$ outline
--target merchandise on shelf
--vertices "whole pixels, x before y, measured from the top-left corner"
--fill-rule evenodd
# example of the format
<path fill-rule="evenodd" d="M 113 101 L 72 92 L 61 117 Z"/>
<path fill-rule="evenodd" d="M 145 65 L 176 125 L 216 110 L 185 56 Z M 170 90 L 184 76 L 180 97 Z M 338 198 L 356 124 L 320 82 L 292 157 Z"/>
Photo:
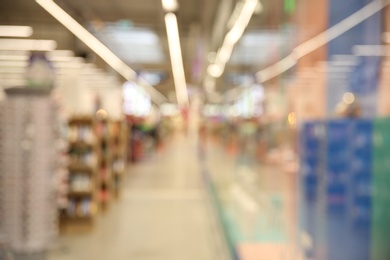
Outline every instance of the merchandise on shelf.
<path fill-rule="evenodd" d="M 5 233 L 12 250 L 20 254 L 46 252 L 56 239 L 58 232 L 57 197 L 58 193 L 54 184 L 60 167 L 58 160 L 58 148 L 54 145 L 59 137 L 56 125 L 57 110 L 56 105 L 47 91 L 18 88 L 7 89 L 7 98 L 2 105 L 2 112 L 0 116 L 0 156 L 1 160 L 0 166 L 1 213 Z"/>
<path fill-rule="evenodd" d="M 126 169 L 127 155 L 127 146 L 128 130 L 127 123 L 122 121 L 115 121 L 111 123 L 112 147 L 111 145 L 112 155 L 111 168 L 113 176 L 113 190 L 115 195 L 118 196 L 120 191 Z"/>
<path fill-rule="evenodd" d="M 70 177 L 69 184 L 69 191 L 72 192 L 91 192 L 93 187 L 91 178 L 89 176 L 83 175 L 78 175 L 74 174 Z"/>
<path fill-rule="evenodd" d="M 92 144 L 95 140 L 95 135 L 90 125 L 82 125 L 78 126 L 72 125 L 69 129 L 69 141 L 72 142 L 81 142 L 90 143 Z"/>
<path fill-rule="evenodd" d="M 301 129 L 301 163 L 300 180 L 302 193 L 300 199 L 301 232 L 304 236 L 306 242 L 302 244 L 307 258 L 336 260 L 349 259 L 386 259 L 390 252 L 384 241 L 388 241 L 390 232 L 390 226 L 386 220 L 390 211 L 390 198 L 387 193 L 389 181 L 388 174 L 388 164 L 390 160 L 387 155 L 390 148 L 387 135 L 390 130 L 390 119 L 364 120 L 365 119 L 349 120 L 339 119 L 326 122 L 313 122 L 305 123 Z"/>
<path fill-rule="evenodd" d="M 94 216 L 96 211 L 96 208 L 94 203 L 91 199 L 87 198 L 83 198 L 81 199 L 71 199 L 69 202 L 67 210 L 67 215 L 72 218 L 90 218 Z"/>
<path fill-rule="evenodd" d="M 371 231 L 371 249 L 372 259 L 379 260 L 386 260 L 390 255 L 390 249 L 388 241 L 390 241 L 390 223 L 389 219 L 390 213 L 390 195 L 389 191 L 390 181 L 390 131 L 390 118 L 382 118 L 374 121 L 374 128 L 373 126 L 374 138 L 372 160 L 372 187 L 370 191 L 372 192 Z"/>
<path fill-rule="evenodd" d="M 82 118 L 74 117 L 69 122 L 69 150 L 68 154 L 69 158 L 68 181 L 67 185 L 68 195 L 68 204 L 64 211 L 64 215 L 67 219 L 86 218 L 93 219 L 97 210 L 98 179 L 97 170 L 99 163 L 99 158 L 100 150 L 96 142 L 95 123 L 94 119 L 89 117 Z"/>
<path fill-rule="evenodd" d="M 97 135 L 99 150 L 99 159 L 98 176 L 99 180 L 98 193 L 98 198 L 100 203 L 104 206 L 106 206 L 110 199 L 112 195 L 113 184 L 112 181 L 112 171 L 111 167 L 113 154 L 112 153 L 113 141 L 111 127 L 111 121 L 106 118 L 102 119 L 98 119 L 95 127 Z"/>

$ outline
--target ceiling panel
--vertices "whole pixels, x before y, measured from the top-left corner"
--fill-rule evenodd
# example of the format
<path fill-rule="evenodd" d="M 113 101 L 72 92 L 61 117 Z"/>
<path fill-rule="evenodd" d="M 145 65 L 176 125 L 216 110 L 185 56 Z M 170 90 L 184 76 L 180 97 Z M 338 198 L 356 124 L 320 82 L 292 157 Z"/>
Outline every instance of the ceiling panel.
<path fill-rule="evenodd" d="M 267 63 L 267 61 L 271 60 L 276 54 L 280 53 L 288 39 L 281 34 L 275 31 L 251 31 L 244 34 L 240 41 L 237 45 L 234 50 L 229 64 L 238 65 L 259 65 Z"/>
<path fill-rule="evenodd" d="M 123 60 L 129 64 L 159 64 L 164 62 L 166 57 L 163 51 L 160 39 L 156 33 L 152 29 L 135 27 L 121 23 L 108 23 L 99 30 L 94 29 L 94 34 L 106 45 Z"/>

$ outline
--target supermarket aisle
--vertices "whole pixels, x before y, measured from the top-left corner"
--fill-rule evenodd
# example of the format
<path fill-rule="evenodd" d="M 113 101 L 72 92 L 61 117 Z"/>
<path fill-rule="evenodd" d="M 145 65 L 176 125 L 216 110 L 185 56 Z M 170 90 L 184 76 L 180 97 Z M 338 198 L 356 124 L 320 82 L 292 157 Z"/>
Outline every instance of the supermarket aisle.
<path fill-rule="evenodd" d="M 60 243 L 63 248 L 53 251 L 50 255 L 49 260 L 82 260 L 86 259 L 103 260 L 126 260 L 130 259 L 145 260 L 200 260 L 207 260 L 226 259 L 220 249 L 220 238 L 215 230 L 216 223 L 211 216 L 206 201 L 200 178 L 195 143 L 183 136 L 176 136 L 164 151 L 141 163 L 132 166 L 121 199 L 111 205 L 109 210 L 99 217 L 92 232 L 82 235 L 67 235 L 62 237 Z"/>

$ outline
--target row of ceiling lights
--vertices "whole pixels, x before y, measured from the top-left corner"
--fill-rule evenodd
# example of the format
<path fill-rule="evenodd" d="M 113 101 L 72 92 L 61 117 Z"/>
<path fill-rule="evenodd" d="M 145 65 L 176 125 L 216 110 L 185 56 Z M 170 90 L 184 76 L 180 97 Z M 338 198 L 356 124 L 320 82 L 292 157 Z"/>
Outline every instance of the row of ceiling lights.
<path fill-rule="evenodd" d="M 47 50 L 46 54 L 47 58 L 51 61 L 53 66 L 56 70 L 57 77 L 74 73 L 75 69 L 81 76 L 85 77 L 89 80 L 96 78 L 100 81 L 105 82 L 116 83 L 113 85 L 117 85 L 120 83 L 115 78 L 100 70 L 93 64 L 86 64 L 82 58 L 74 57 L 74 53 L 72 51 L 64 50 Z M 30 51 L 24 50 L 16 50 L 0 50 L 0 76 L 8 78 L 13 77 L 22 79 L 21 74 L 25 73 L 25 69 L 28 65 L 28 61 L 30 58 Z"/>
<path fill-rule="evenodd" d="M 234 47 L 241 38 L 253 15 L 256 11 L 261 12 L 263 7 L 259 0 L 245 0 L 237 3 L 230 20 L 228 24 L 230 24 L 230 29 L 226 35 L 223 42 L 222 47 L 218 51 L 215 58 L 214 62 L 208 66 L 207 73 L 204 84 L 207 92 L 214 92 L 215 88 L 216 80 L 218 78 L 224 73 L 225 67 L 231 56 L 233 51 Z"/>
<path fill-rule="evenodd" d="M 134 80 L 137 74 L 126 64 L 120 59 L 108 48 L 82 26 L 52 0 L 35 0 L 40 5 L 98 55 L 127 80 Z M 176 14 L 174 12 L 179 8 L 177 0 L 162 0 L 163 7 L 166 12 L 165 17 L 165 21 L 167 32 L 170 54 L 178 104 L 181 106 L 188 106 L 188 94 L 183 63 L 178 25 Z M 230 58 L 235 44 L 239 41 L 255 10 L 259 3 L 258 0 L 245 0 L 243 4 L 238 4 L 231 20 L 235 21 L 226 36 L 224 42 L 217 55 L 214 63 L 209 66 L 208 72 L 212 77 L 216 78 L 221 76 L 224 70 L 226 64 Z M 49 51 L 56 48 L 56 42 L 48 40 L 36 40 L 28 39 L 18 40 L 4 39 L 1 46 L 5 49 L 11 49 L 17 47 L 22 50 L 36 50 Z M 10 26 L 1 29 L 5 36 L 28 37 L 32 35 L 32 28 L 27 26 L 17 28 Z M 144 81 L 147 91 L 157 103 L 162 103 L 167 100 L 163 96 Z"/>
<path fill-rule="evenodd" d="M 295 65 L 298 59 L 317 49 L 369 17 L 389 4 L 389 2 L 380 5 L 374 2 L 349 17 L 330 29 L 295 48 L 293 53 L 277 63 L 257 73 L 258 81 L 264 82 L 286 71 L 290 68 Z M 51 14 L 82 41 L 88 46 L 120 74 L 128 80 L 134 80 L 136 73 L 126 64 L 122 61 L 104 45 L 62 9 L 51 0 L 36 0 L 41 6 Z M 219 50 L 214 63 L 208 67 L 208 76 L 205 80 L 205 87 L 209 86 L 209 90 L 215 88 L 215 79 L 222 75 L 226 65 L 230 58 L 235 44 L 239 41 L 253 14 L 260 4 L 258 0 L 245 0 L 244 5 L 237 5 L 236 10 L 232 13 L 237 17 L 231 29 L 226 35 L 222 46 Z M 177 19 L 174 12 L 178 9 L 178 5 L 177 0 L 162 0 L 163 7 L 166 12 L 165 19 L 169 44 L 170 53 L 178 103 L 182 106 L 188 105 L 188 97 L 183 63 Z M 21 39 L 1 39 L 0 48 L 6 49 L 35 50 L 52 50 L 56 48 L 56 41 L 43 40 Z M 12 37 L 29 37 L 32 33 L 32 28 L 27 26 L 0 26 L 1 36 Z M 153 100 L 162 103 L 167 99 L 144 81 L 147 92 L 151 94 Z M 237 9 L 241 10 L 240 15 L 237 16 Z M 387 34 L 385 38 L 390 38 Z"/>
<path fill-rule="evenodd" d="M 74 19 L 52 0 L 35 0 L 40 5 L 56 19 L 70 31 L 114 69 L 127 80 L 135 80 L 137 76 L 135 71 L 132 69 L 94 36 Z M 167 31 L 170 53 L 178 104 L 183 107 L 188 106 L 188 95 L 182 56 L 179 32 L 177 18 L 174 12 L 178 9 L 178 4 L 176 0 L 162 0 L 163 7 L 166 12 L 165 17 L 165 22 Z M 19 49 L 26 50 L 34 50 L 49 51 L 56 48 L 56 41 L 33 40 L 29 39 L 21 40 L 3 40 L 1 46 L 5 49 L 15 49 L 15 44 L 19 45 Z M 32 28 L 27 26 L 17 28 L 9 26 L 1 28 L 1 32 L 6 36 L 25 37 L 31 36 L 32 32 Z M 155 102 L 160 104 L 165 102 L 167 99 L 146 82 L 142 80 L 144 86 Z"/>
<path fill-rule="evenodd" d="M 351 29 L 364 21 L 390 4 L 390 1 L 373 1 L 343 20 L 342 21 L 294 48 L 291 54 L 272 65 L 256 73 L 256 79 L 258 83 L 263 83 L 289 70 L 297 64 L 298 60 L 318 49 Z M 209 76 L 204 82 L 206 90 L 212 91 L 215 87 L 215 78 Z M 379 46 L 379 51 L 374 55 L 387 55 L 386 49 Z M 385 43 L 390 43 L 390 32 L 388 33 L 384 33 L 383 37 Z M 230 93 L 235 93 L 239 88 L 232 89 Z M 365 46 L 372 51 L 374 46 Z M 243 84 L 246 85 L 247 81 Z"/>
<path fill-rule="evenodd" d="M 51 0 L 35 0 L 40 5 L 56 19 L 99 56 L 110 66 L 126 79 L 126 80 L 131 81 L 137 80 L 137 75 L 135 71 L 131 68 L 109 49 L 94 36 L 67 13 L 59 6 Z M 163 103 L 167 101 L 166 97 L 156 90 L 149 84 L 147 82 L 143 82 L 143 86 L 148 94 L 149 93 L 154 102 L 158 104 Z"/>
<path fill-rule="evenodd" d="M 183 62 L 178 24 L 176 15 L 174 12 L 178 9 L 178 5 L 177 0 L 162 0 L 162 4 L 164 9 L 167 13 L 165 15 L 165 23 L 167 32 L 169 49 L 171 61 L 172 69 L 176 91 L 176 95 L 179 106 L 186 107 L 189 103 L 187 86 Z"/>

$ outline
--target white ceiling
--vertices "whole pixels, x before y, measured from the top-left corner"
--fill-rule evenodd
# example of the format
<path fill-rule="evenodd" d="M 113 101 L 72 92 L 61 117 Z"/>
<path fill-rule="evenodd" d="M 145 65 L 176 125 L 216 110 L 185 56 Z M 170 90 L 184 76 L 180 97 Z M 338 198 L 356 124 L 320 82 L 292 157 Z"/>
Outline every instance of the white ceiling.
<path fill-rule="evenodd" d="M 53 0 L 57 3 L 82 24 L 87 24 L 89 29 L 116 54 L 136 70 L 141 70 L 154 82 L 161 82 L 156 88 L 166 94 L 174 89 L 167 46 L 163 12 L 160 0 Z M 274 17 L 281 17 L 283 6 L 280 1 L 268 0 L 262 0 L 264 8 L 263 13 L 253 16 L 247 32 L 234 50 L 231 60 L 226 69 L 226 73 L 238 72 L 229 67 L 241 67 L 241 74 L 250 74 L 272 58 L 274 54 L 285 48 L 288 42 L 278 28 L 282 22 Z M 195 55 L 196 50 L 202 49 L 205 58 L 210 51 L 217 51 L 208 49 L 212 35 L 211 31 L 216 18 L 217 8 L 222 0 L 179 0 L 178 19 L 187 79 L 191 82 L 191 72 L 195 63 L 199 67 L 199 62 L 194 58 L 199 58 L 199 54 Z M 32 37 L 54 39 L 58 41 L 60 48 L 69 48 L 77 53 L 82 45 L 63 27 L 33 0 L 0 0 L 0 24 L 13 24 L 32 25 L 37 29 Z M 191 35 L 192 25 L 199 25 L 204 46 L 200 48 L 194 42 L 198 43 L 196 35 Z M 233 5 L 239 0 L 232 0 Z M 85 46 L 80 50 L 87 50 Z"/>
<path fill-rule="evenodd" d="M 164 63 L 166 56 L 163 51 L 162 44 L 160 39 L 156 32 L 149 28 L 141 28 L 132 26 L 131 23 L 126 23 L 121 22 L 117 23 L 108 23 L 98 29 L 99 28 L 91 28 L 91 31 L 107 46 L 124 61 L 129 64 L 155 64 Z"/>

